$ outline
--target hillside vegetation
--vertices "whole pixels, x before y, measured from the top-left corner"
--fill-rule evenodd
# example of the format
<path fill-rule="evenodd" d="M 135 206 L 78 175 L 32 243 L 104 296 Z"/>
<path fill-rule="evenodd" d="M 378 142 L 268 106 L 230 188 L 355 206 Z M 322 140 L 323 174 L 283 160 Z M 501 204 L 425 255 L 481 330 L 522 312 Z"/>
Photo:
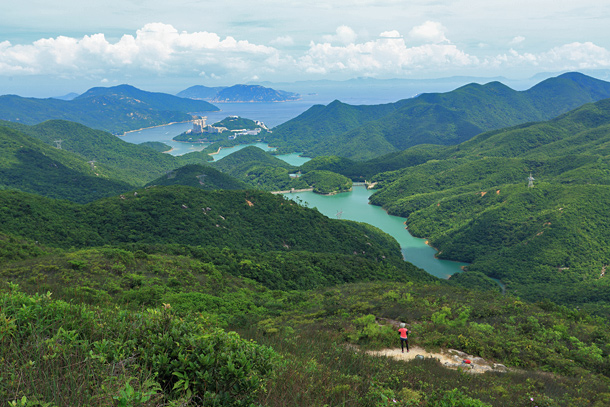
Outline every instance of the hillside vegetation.
<path fill-rule="evenodd" d="M 192 120 L 192 113 L 219 110 L 208 102 L 181 98 L 167 94 L 143 91 L 128 85 L 121 85 L 108 88 L 93 88 L 81 95 L 71 100 L 25 98 L 14 95 L 8 95 L 0 96 L 0 119 L 30 125 L 36 124 L 49 120 L 67 120 L 77 122 L 89 127 L 116 133 L 175 122 Z"/>
<path fill-rule="evenodd" d="M 140 186 L 168 171 L 181 166 L 180 158 L 175 157 L 155 151 L 145 146 L 126 142 L 107 132 L 93 129 L 77 123 L 59 120 L 52 120 L 33 126 L 28 126 L 2 122 L 0 124 L 14 128 L 51 146 L 56 147 L 55 140 L 61 140 L 61 150 L 73 153 L 88 162 L 93 161 L 94 167 L 98 176 L 117 180 L 128 183 L 133 186 Z"/>
<path fill-rule="evenodd" d="M 194 187 L 202 189 L 211 190 L 221 189 L 226 190 L 249 189 L 248 185 L 208 165 L 202 165 L 190 164 L 179 168 L 170 172 L 146 185 L 147 187 L 157 185 L 161 186 L 180 185 Z"/>
<path fill-rule="evenodd" d="M 99 406 L 186 406 L 541 407 L 605 407 L 610 405 L 610 286 L 606 270 L 610 262 L 608 209 L 610 202 L 610 98 L 561 114 L 567 106 L 604 96 L 607 84 L 575 73 L 544 82 L 525 92 L 515 92 L 501 84 L 471 85 L 453 91 L 375 107 L 353 107 L 337 102 L 305 112 L 312 141 L 330 151 L 351 133 L 356 141 L 375 143 L 390 154 L 362 162 L 336 154 L 318 157 L 296 168 L 257 148 L 247 147 L 216 162 L 207 163 L 205 151 L 174 158 L 150 148 L 126 143 L 109 133 L 58 120 L 32 125 L 2 122 L 0 139 L 0 402 L 22 407 Z M 348 190 L 353 180 L 372 182 L 376 190 L 370 201 L 408 219 L 407 228 L 439 249 L 439 257 L 468 262 L 467 271 L 443 281 L 404 261 L 398 242 L 381 230 L 364 223 L 329 218 L 282 196 L 261 191 L 313 186 L 321 193 Z M 394 144 L 404 142 L 400 126 L 378 125 L 380 117 L 407 117 L 411 114 L 427 119 L 411 127 L 433 138 L 465 142 L 454 145 L 421 144 L 399 152 Z M 486 126 L 501 126 L 502 120 L 518 122 L 542 113 L 558 117 L 485 132 Z M 409 328 L 410 353 L 401 353 L 396 326 L 403 321 Z M 92 90 L 87 98 L 106 97 L 104 88 Z M 413 354 L 412 360 L 380 356 L 382 350 L 400 357 Z M 360 144 L 344 144 L 346 153 L 360 151 Z M 447 355 L 449 362 L 416 355 Z M 501 279 L 502 287 L 488 277 Z"/>
<path fill-rule="evenodd" d="M 4 127 L 0 127 L 0 189 L 15 189 L 59 199 L 68 199 L 78 202 L 89 202 L 100 198 L 117 194 L 131 188 L 129 184 L 118 179 L 112 179 L 99 175 L 107 168 L 101 167 L 95 168 L 91 166 L 85 158 L 77 156 L 67 151 L 50 146 L 37 139 L 28 136 L 20 132 Z"/>
<path fill-rule="evenodd" d="M 380 189 L 370 198 L 372 203 L 384 206 L 390 213 L 408 217 L 408 228 L 414 235 L 428 238 L 430 244 L 439 249 L 439 257 L 473 263 L 468 268 L 500 279 L 521 296 L 531 299 L 547 298 L 554 301 L 596 308 L 599 312 L 608 313 L 606 268 L 610 261 L 607 243 L 610 239 L 605 226 L 609 204 L 610 164 L 607 145 L 610 141 L 610 99 L 581 107 L 550 121 L 519 126 L 499 131 L 485 133 L 455 147 L 438 148 L 435 154 L 425 153 L 428 162 L 421 164 L 409 158 L 420 150 L 404 152 L 404 169 L 381 173 L 372 178 Z M 534 187 L 529 189 L 527 179 L 530 173 L 535 177 Z"/>
<path fill-rule="evenodd" d="M 273 290 L 244 276 L 261 275 L 257 270 L 280 270 L 285 260 L 299 270 L 300 253 L 268 253 L 269 264 L 256 254 L 244 260 L 242 254 L 222 249 L 141 245 L 133 248 L 96 248 L 45 255 L 3 265 L 0 286 L 3 324 L 0 373 L 6 379 L 0 382 L 0 397 L 10 401 L 51 406 L 68 405 L 223 405 L 338 405 L 463 406 L 603 406 L 610 400 L 608 372 L 608 332 L 606 324 L 581 312 L 545 303 L 530 305 L 513 297 L 461 289 L 407 277 L 407 282 L 344 284 L 307 290 Z M 411 346 L 458 349 L 510 367 L 505 373 L 472 374 L 445 369 L 434 358 L 407 362 L 367 355 L 366 350 L 398 346 L 393 320 L 408 321 L 411 332 Z M 300 260 L 323 270 L 365 270 L 368 263 L 346 264 L 347 258 L 311 255 Z"/>
<path fill-rule="evenodd" d="M 393 104 L 374 106 L 351 106 L 337 102 L 325 106 L 315 106 L 299 116 L 275 128 L 273 134 L 268 137 L 269 142 L 280 147 L 284 151 L 299 151 L 309 156 L 334 155 L 360 160 L 368 159 L 421 144 L 453 145 L 461 143 L 482 132 L 527 122 L 547 120 L 587 103 L 610 97 L 610 83 L 599 80 L 577 73 L 568 73 L 555 78 L 550 78 L 525 91 L 515 91 L 498 82 L 492 82 L 484 85 L 469 84 L 447 93 L 423 94 L 411 99 L 402 100 Z"/>
<path fill-rule="evenodd" d="M 182 186 L 166 187 L 154 187 L 131 194 L 109 198 L 82 205 L 10 191 L 0 191 L 0 232 L 17 235 L 54 247 L 83 247 L 125 243 L 176 244 L 258 249 L 263 250 L 306 250 L 324 252 L 351 253 L 355 251 L 365 258 L 380 260 L 384 258 L 402 259 L 398 244 L 382 231 L 370 232 L 365 226 L 350 222 L 336 222 L 313 210 L 303 208 L 296 203 L 283 197 L 256 191 L 208 191 Z"/>

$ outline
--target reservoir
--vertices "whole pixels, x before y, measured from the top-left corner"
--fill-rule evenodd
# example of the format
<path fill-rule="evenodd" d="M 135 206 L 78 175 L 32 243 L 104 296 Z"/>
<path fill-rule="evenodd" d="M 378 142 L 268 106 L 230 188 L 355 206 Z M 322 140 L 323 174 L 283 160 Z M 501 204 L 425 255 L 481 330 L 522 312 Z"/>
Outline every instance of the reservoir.
<path fill-rule="evenodd" d="M 395 238 L 400 246 L 405 260 L 425 270 L 429 273 L 437 277 L 446 279 L 451 275 L 462 271 L 460 267 L 468 265 L 464 263 L 442 260 L 435 258 L 436 250 L 426 244 L 424 239 L 416 238 L 410 235 L 404 223 L 407 219 L 389 215 L 380 207 L 368 204 L 368 199 L 373 191 L 367 189 L 363 186 L 354 186 L 353 191 L 331 195 L 322 195 L 309 192 L 287 193 L 285 196 L 311 208 L 316 208 L 321 213 L 331 218 L 338 218 L 364 222 L 377 227 Z"/>
<path fill-rule="evenodd" d="M 467 264 L 434 258 L 437 250 L 425 244 L 425 240 L 413 237 L 404 226 L 405 218 L 389 215 L 380 207 L 368 204 L 368 199 L 373 191 L 367 189 L 363 186 L 355 186 L 352 191 L 329 196 L 305 192 L 284 194 L 289 198 L 313 208 L 317 208 L 319 212 L 331 218 L 338 218 L 365 222 L 377 227 L 395 238 L 400 246 L 405 260 L 410 262 L 437 277 L 446 279 L 454 273 L 461 272 L 461 267 Z M 199 151 L 206 147 L 206 144 L 177 142 L 172 140 L 173 137 L 191 128 L 193 123 L 177 123 L 171 125 L 156 127 L 128 133 L 120 138 L 125 141 L 138 144 L 147 141 L 159 141 L 169 145 L 174 149 L 169 153 L 177 156 L 193 151 Z M 298 153 L 276 156 L 297 167 L 310 159 L 305 157 L 300 157 Z M 218 154 L 213 155 L 214 159 L 218 160 L 234 152 L 246 147 L 248 145 L 239 145 L 231 148 L 222 148 Z M 275 150 L 264 143 L 255 143 L 254 145 L 266 151 Z"/>

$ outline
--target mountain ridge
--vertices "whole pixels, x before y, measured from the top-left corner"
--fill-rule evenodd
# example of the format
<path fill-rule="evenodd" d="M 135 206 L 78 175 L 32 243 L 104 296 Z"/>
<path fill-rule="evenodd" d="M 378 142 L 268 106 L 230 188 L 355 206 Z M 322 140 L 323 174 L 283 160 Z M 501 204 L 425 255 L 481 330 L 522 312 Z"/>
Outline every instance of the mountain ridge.
<path fill-rule="evenodd" d="M 129 85 L 120 85 L 115 87 L 106 88 L 100 87 L 93 88 L 71 100 L 25 98 L 15 95 L 6 95 L 0 96 L 0 120 L 4 120 L 31 125 L 37 124 L 48 120 L 62 119 L 80 123 L 92 128 L 118 133 L 173 122 L 188 121 L 193 119 L 192 113 L 218 110 L 218 108 L 207 102 L 180 98 L 168 94 L 144 91 Z"/>
<path fill-rule="evenodd" d="M 358 160 L 364 160 L 420 144 L 455 145 L 485 131 L 533 121 L 547 120 L 586 103 L 610 96 L 610 83 L 592 78 L 578 73 L 567 73 L 555 78 L 548 79 L 525 91 L 516 91 L 498 82 L 491 82 L 485 85 L 473 84 L 465 85 L 450 92 L 423 94 L 411 99 L 405 99 L 386 106 L 394 106 L 385 114 L 380 114 L 377 118 L 358 123 L 346 115 L 324 114 L 337 106 L 315 107 L 316 120 L 310 119 L 311 113 L 306 111 L 301 115 L 276 127 L 268 141 L 278 145 L 282 151 L 299 151 L 311 156 L 330 154 Z M 361 111 L 370 111 L 378 106 L 358 106 Z"/>

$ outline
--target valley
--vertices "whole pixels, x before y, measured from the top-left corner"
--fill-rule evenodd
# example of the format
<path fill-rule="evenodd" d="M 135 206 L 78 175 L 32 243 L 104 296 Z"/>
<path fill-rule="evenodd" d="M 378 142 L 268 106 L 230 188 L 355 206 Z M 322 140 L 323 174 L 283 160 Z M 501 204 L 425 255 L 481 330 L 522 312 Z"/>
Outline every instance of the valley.
<path fill-rule="evenodd" d="M 444 93 L 429 93 L 389 103 L 354 106 L 337 100 L 318 105 L 306 94 L 299 100 L 276 103 L 222 102 L 222 110 L 199 111 L 212 122 L 233 131 L 254 120 L 265 121 L 268 130 L 207 144 L 173 140 L 193 127 L 191 122 L 161 125 L 175 120 L 163 106 L 189 116 L 195 101 L 129 87 L 93 88 L 74 100 L 108 101 L 120 95 L 117 107 L 137 96 L 149 106 L 148 128 L 115 136 L 137 123 L 118 120 L 122 114 L 113 109 L 67 117 L 54 107 L 23 120 L 30 107 L 0 123 L 0 398 L 14 405 L 237 406 L 329 405 L 430 407 L 547 406 L 604 406 L 610 404 L 610 285 L 606 271 L 610 258 L 610 83 L 578 73 L 566 73 L 518 92 L 499 82 L 466 85 Z M 407 324 L 413 356 L 386 358 L 400 350 L 396 324 Z M 472 376 L 466 359 L 478 366 L 500 366 Z M 25 101 L 3 99 L 12 112 Z M 449 369 L 436 358 L 453 353 Z M 220 89 L 194 89 L 216 97 Z"/>

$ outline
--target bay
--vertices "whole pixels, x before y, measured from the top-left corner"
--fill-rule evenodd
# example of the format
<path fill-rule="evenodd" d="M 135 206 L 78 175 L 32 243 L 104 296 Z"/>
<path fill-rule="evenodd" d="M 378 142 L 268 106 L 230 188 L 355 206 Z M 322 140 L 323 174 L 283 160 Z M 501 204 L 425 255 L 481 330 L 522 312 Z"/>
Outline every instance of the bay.
<path fill-rule="evenodd" d="M 369 223 L 394 237 L 399 243 L 404 259 L 440 278 L 447 278 L 454 273 L 461 272 L 466 263 L 448 261 L 435 258 L 436 250 L 426 244 L 425 240 L 411 236 L 405 226 L 405 218 L 388 215 L 382 208 L 368 204 L 368 199 L 372 192 L 364 187 L 357 186 L 350 192 L 328 196 L 306 192 L 285 195 L 290 198 L 316 208 L 325 215 L 332 218 L 340 214 L 341 218 Z M 218 121 L 230 115 L 235 115 L 265 122 L 270 127 L 284 122 L 300 114 L 312 105 L 312 100 L 281 103 L 233 103 L 221 104 L 222 112 L 206 112 L 209 124 Z M 120 137 L 125 141 L 138 144 L 147 141 L 160 141 L 173 148 L 169 153 L 177 156 L 193 151 L 200 151 L 208 145 L 203 143 L 186 143 L 173 141 L 173 137 L 193 127 L 190 122 L 171 124 L 128 133 Z M 255 143 L 222 149 L 212 157 L 218 160 L 249 145 L 254 145 L 266 151 L 275 150 L 265 143 Z M 276 156 L 296 166 L 306 163 L 310 158 L 300 157 L 298 153 Z"/>
<path fill-rule="evenodd" d="M 173 140 L 174 137 L 192 128 L 192 122 L 186 123 L 176 123 L 129 132 L 119 137 L 123 140 L 130 143 L 138 144 L 150 141 L 162 142 L 173 148 L 167 153 L 176 156 L 186 154 L 190 152 L 203 150 L 210 143 L 194 143 L 178 142 Z M 248 146 L 255 146 L 265 151 L 273 151 L 276 149 L 265 143 L 258 142 L 256 143 L 243 144 L 232 147 L 222 147 L 218 153 L 212 155 L 215 162 L 227 156 Z M 280 155 L 276 156 L 292 165 L 299 166 L 310 160 L 308 157 L 301 157 L 299 153 Z"/>
<path fill-rule="evenodd" d="M 363 222 L 376 226 L 396 239 L 400 246 L 405 260 L 423 269 L 434 276 L 445 279 L 454 274 L 462 271 L 461 267 L 468 265 L 465 263 L 436 259 L 436 250 L 426 244 L 425 239 L 415 238 L 407 230 L 405 224 L 406 218 L 389 215 L 380 207 L 368 204 L 368 199 L 373 191 L 367 189 L 363 186 L 355 186 L 351 192 L 346 192 L 333 195 L 322 195 L 309 192 L 287 193 L 285 196 L 308 207 L 315 208 L 321 213 L 332 218 L 338 217 L 345 219 Z"/>
<path fill-rule="evenodd" d="M 175 156 L 183 155 L 190 152 L 203 150 L 209 144 L 203 143 L 187 143 L 174 141 L 172 138 L 194 127 L 190 121 L 183 123 L 176 123 L 129 132 L 117 137 L 129 143 L 138 144 L 150 141 L 161 142 L 171 147 L 173 149 L 168 153 Z"/>

